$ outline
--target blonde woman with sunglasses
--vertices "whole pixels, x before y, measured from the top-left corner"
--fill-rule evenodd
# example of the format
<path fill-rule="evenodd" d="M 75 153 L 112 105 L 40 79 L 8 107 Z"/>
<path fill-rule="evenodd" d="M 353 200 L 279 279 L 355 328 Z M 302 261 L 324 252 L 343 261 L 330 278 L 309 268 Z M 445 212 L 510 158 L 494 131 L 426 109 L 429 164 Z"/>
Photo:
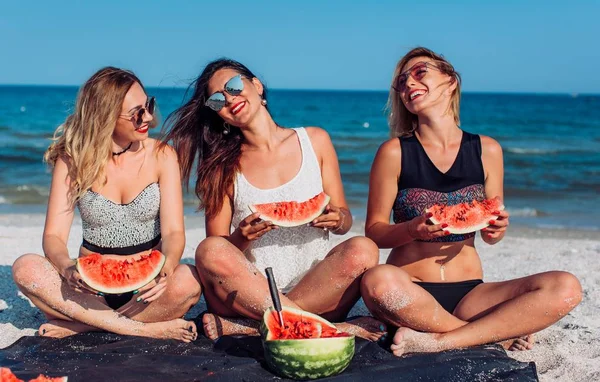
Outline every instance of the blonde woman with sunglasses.
<path fill-rule="evenodd" d="M 158 124 L 154 118 L 155 100 L 148 97 L 139 79 L 132 72 L 107 66 L 94 74 L 80 89 L 73 113 L 55 133 L 55 142 L 46 150 L 45 159 L 53 168 L 52 181 L 43 238 L 44 255 L 26 254 L 17 259 L 13 266 L 14 281 L 22 292 L 45 314 L 49 322 L 40 326 L 39 335 L 50 337 L 63 337 L 83 332 L 100 330 L 122 334 L 192 341 L 197 335 L 194 323 L 180 319 L 199 298 L 201 291 L 195 268 L 178 264 L 185 245 L 180 174 L 175 151 L 165 146 L 160 148 L 156 141 L 148 136 L 148 130 Z M 159 249 L 168 259 L 160 274 L 154 281 L 137 291 L 119 295 L 105 295 L 94 290 L 82 280 L 67 249 L 67 242 L 76 206 L 82 218 L 83 238 L 78 257 L 96 253 L 103 255 L 137 256 Z"/>
<path fill-rule="evenodd" d="M 247 67 L 235 61 L 222 59 L 209 64 L 195 82 L 195 88 L 191 99 L 166 121 L 170 129 L 166 139 L 172 141 L 179 157 L 184 179 L 191 178 L 193 165 L 197 161 L 195 190 L 205 214 L 207 238 L 196 249 L 196 264 L 209 310 L 202 318 L 206 335 L 212 339 L 228 334 L 257 334 L 258 323 L 266 309 L 272 305 L 264 269 L 272 267 L 283 305 L 319 314 L 332 321 L 343 321 L 360 296 L 359 285 L 362 273 L 378 263 L 378 251 L 373 242 L 363 237 L 354 237 L 330 249 L 329 240 L 331 234 L 342 235 L 349 231 L 353 221 L 344 196 L 336 152 L 327 133 L 318 127 L 283 128 L 272 119 L 267 106 L 267 88 Z M 251 213 L 249 204 L 295 200 L 304 201 L 324 191 L 332 198 L 324 213 L 308 225 L 290 228 L 282 228 Z M 366 338 L 376 339 L 384 333 L 381 323 L 371 318 L 360 318 L 354 322 L 338 324 L 340 328 Z"/>
<path fill-rule="evenodd" d="M 415 48 L 397 63 L 389 96 L 389 120 L 392 138 L 379 148 L 372 166 L 366 226 L 366 235 L 377 243 L 380 248 L 393 248 L 386 263 L 367 271 L 361 285 L 362 296 L 373 315 L 392 325 L 399 327 L 393 339 L 392 351 L 398 356 L 414 352 L 431 352 L 501 341 L 506 348 L 513 350 L 531 349 L 533 342 L 532 334 L 553 324 L 575 307 L 582 299 L 581 287 L 574 275 L 565 272 L 553 271 L 502 282 L 484 282 L 480 258 L 474 246 L 475 233 L 455 235 L 445 230 L 445 223 L 430 224 L 425 209 L 440 203 L 455 204 L 488 198 L 503 198 L 503 160 L 501 146 L 492 138 L 468 133 L 461 128 L 459 119 L 460 77 L 451 64 L 441 56 L 425 48 Z M 502 241 L 509 223 L 509 212 L 497 211 L 491 225 L 480 232 L 482 239 L 490 245 Z M 390 215 L 393 215 L 394 224 L 390 224 Z"/>

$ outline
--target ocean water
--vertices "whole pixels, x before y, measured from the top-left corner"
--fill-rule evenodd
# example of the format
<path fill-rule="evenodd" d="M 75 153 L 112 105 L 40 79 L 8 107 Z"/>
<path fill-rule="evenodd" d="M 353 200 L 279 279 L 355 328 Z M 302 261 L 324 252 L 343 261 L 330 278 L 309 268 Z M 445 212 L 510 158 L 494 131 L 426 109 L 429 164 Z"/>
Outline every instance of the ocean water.
<path fill-rule="evenodd" d="M 600 221 L 594 217 L 600 215 L 600 96 L 582 95 L 550 95 L 465 93 L 462 100 L 461 111 L 462 128 L 470 132 L 488 135 L 498 140 L 504 149 L 505 180 L 505 203 L 511 214 L 511 221 L 531 226 L 565 227 L 600 230 Z M 73 108 L 77 87 L 23 86 L 0 86 L 0 213 L 45 212 L 51 174 L 41 159 L 53 132 Z M 276 121 L 283 126 L 321 126 L 330 133 L 338 154 L 346 195 L 355 216 L 364 220 L 370 167 L 378 146 L 389 137 L 384 108 L 387 96 L 386 92 L 270 90 L 269 105 Z M 148 92 L 156 97 L 163 117 L 182 104 L 186 89 L 149 88 Z M 186 211 L 192 212 L 196 203 L 194 195 L 185 195 Z"/>

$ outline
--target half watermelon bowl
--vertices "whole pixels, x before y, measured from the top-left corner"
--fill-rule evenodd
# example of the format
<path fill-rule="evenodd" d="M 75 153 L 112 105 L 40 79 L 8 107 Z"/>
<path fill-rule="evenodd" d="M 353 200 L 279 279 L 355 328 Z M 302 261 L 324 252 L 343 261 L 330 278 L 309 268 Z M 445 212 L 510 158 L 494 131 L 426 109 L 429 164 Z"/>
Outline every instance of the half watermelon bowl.
<path fill-rule="evenodd" d="M 341 332 L 331 323 L 319 316 L 311 313 L 296 309 L 284 307 L 282 313 L 284 324 L 282 328 L 276 311 L 272 308 L 268 309 L 264 314 L 260 329 L 265 358 L 270 369 L 281 376 L 298 380 L 309 380 L 332 376 L 340 373 L 346 369 L 354 356 L 355 348 L 355 337 L 347 333 Z"/>

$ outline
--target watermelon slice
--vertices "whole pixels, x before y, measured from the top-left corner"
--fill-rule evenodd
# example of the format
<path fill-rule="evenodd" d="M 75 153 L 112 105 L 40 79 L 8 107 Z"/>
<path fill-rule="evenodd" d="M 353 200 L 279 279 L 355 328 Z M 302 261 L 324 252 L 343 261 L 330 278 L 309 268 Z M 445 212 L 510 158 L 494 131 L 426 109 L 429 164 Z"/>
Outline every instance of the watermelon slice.
<path fill-rule="evenodd" d="M 15 376 L 9 368 L 0 367 L 0 382 L 24 382 L 24 381 Z M 37 378 L 31 380 L 28 382 L 67 382 L 69 377 L 48 377 L 44 375 L 40 374 Z"/>
<path fill-rule="evenodd" d="M 295 379 L 313 379 L 331 376 L 342 372 L 349 364 L 353 357 L 355 349 L 355 337 L 347 333 L 340 332 L 334 325 L 317 315 L 300 310 L 287 307 L 283 307 L 282 312 L 284 327 L 279 323 L 278 314 L 273 308 L 269 308 L 264 314 L 260 329 L 266 362 L 272 370 L 282 376 Z"/>
<path fill-rule="evenodd" d="M 321 193 L 305 201 L 300 202 L 294 201 L 287 201 L 250 205 L 249 208 L 253 213 L 260 212 L 260 219 L 272 221 L 275 225 L 283 227 L 294 227 L 309 223 L 317 217 L 321 215 L 331 198 L 323 192 Z"/>
<path fill-rule="evenodd" d="M 96 253 L 77 259 L 77 269 L 85 283 L 96 290 L 108 294 L 119 294 L 129 292 L 140 288 L 152 281 L 159 273 L 164 265 L 166 258 L 160 251 L 154 250 L 149 254 L 145 255 L 123 256 L 101 255 Z"/>
<path fill-rule="evenodd" d="M 425 211 L 434 215 L 429 220 L 434 224 L 448 224 L 446 230 L 452 234 L 463 234 L 477 231 L 489 226 L 489 221 L 498 218 L 492 212 L 503 210 L 505 205 L 497 198 L 480 201 L 475 200 L 454 205 L 434 205 Z"/>

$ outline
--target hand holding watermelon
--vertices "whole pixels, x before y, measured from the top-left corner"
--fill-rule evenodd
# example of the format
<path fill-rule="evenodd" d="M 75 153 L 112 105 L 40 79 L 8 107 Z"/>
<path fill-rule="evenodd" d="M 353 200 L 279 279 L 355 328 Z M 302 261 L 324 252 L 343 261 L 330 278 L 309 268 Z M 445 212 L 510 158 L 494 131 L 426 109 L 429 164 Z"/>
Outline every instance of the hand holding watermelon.
<path fill-rule="evenodd" d="M 346 218 L 346 214 L 342 208 L 335 206 L 331 204 L 327 204 L 321 215 L 314 219 L 311 223 L 312 226 L 326 230 L 330 230 L 334 232 L 340 230 L 343 226 Z"/>
<path fill-rule="evenodd" d="M 410 237 L 416 240 L 429 240 L 444 236 L 449 234 L 449 232 L 444 230 L 448 225 L 444 223 L 436 224 L 432 224 L 428 221 L 433 215 L 427 211 L 424 215 L 418 216 L 407 222 L 407 227 L 408 233 Z"/>
<path fill-rule="evenodd" d="M 503 234 L 506 230 L 509 224 L 509 215 L 508 211 L 504 210 L 492 211 L 496 218 L 490 219 L 488 227 L 482 229 L 482 237 L 490 239 L 499 239 Z"/>
<path fill-rule="evenodd" d="M 246 240 L 249 241 L 255 240 L 259 238 L 268 232 L 274 229 L 278 228 L 275 224 L 270 221 L 263 221 L 260 217 L 260 212 L 256 212 L 251 214 L 241 221 L 236 231 Z"/>
<path fill-rule="evenodd" d="M 163 269 L 159 275 L 153 280 L 149 283 L 143 287 L 139 289 L 140 296 L 135 301 L 142 302 L 145 304 L 152 302 L 158 299 L 166 290 L 168 277 L 169 276 Z"/>
<path fill-rule="evenodd" d="M 66 263 L 61 267 L 57 267 L 60 276 L 66 281 L 67 285 L 77 292 L 86 293 L 97 295 L 99 293 L 94 289 L 86 284 L 78 271 L 76 265 L 76 261 L 69 259 L 68 263 Z"/>

